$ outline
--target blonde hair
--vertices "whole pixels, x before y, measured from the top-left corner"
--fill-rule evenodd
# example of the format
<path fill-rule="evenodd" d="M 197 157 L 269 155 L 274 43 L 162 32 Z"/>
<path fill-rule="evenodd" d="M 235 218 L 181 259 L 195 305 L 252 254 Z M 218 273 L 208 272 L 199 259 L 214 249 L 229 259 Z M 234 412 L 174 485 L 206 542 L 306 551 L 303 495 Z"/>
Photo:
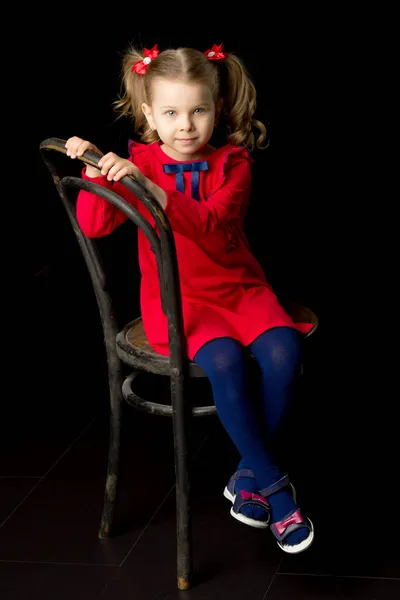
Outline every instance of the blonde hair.
<path fill-rule="evenodd" d="M 150 62 L 144 75 L 140 75 L 131 70 L 133 65 L 144 58 L 144 54 L 131 46 L 124 54 L 122 66 L 122 95 L 114 104 L 114 109 L 121 116 L 132 117 L 135 130 L 143 142 L 150 143 L 159 140 L 157 132 L 151 129 L 141 109 L 142 103 L 151 104 L 151 85 L 153 80 L 161 78 L 183 81 L 187 83 L 204 83 L 210 87 L 216 106 L 222 99 L 222 106 L 220 117 L 227 129 L 227 142 L 237 146 L 245 145 L 251 152 L 255 146 L 262 149 L 266 138 L 266 127 L 262 122 L 253 118 L 256 108 L 256 89 L 242 61 L 232 53 L 228 53 L 224 59 L 211 61 L 200 51 L 190 48 L 167 49 Z M 256 137 L 253 129 L 259 130 Z"/>

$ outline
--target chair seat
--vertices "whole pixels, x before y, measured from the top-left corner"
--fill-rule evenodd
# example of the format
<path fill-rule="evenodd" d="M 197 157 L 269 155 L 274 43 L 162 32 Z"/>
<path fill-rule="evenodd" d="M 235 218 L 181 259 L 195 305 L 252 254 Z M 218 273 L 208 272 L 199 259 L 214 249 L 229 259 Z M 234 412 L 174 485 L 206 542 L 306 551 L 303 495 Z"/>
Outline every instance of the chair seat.
<path fill-rule="evenodd" d="M 118 335 L 116 339 L 118 356 L 124 363 L 134 368 L 161 375 L 170 375 L 170 362 L 169 357 L 158 353 L 152 349 L 149 343 L 144 330 L 142 318 L 139 317 L 128 323 Z M 206 377 L 201 368 L 193 362 L 189 362 L 188 373 L 190 377 Z"/>
<path fill-rule="evenodd" d="M 319 323 L 318 318 L 316 314 L 313 310 L 306 306 L 297 302 L 293 301 L 289 301 L 287 302 L 283 302 L 283 306 L 285 310 L 291 317 L 294 323 L 306 323 L 314 325 L 303 337 L 305 339 L 309 337 L 314 334 L 318 327 Z"/>
<path fill-rule="evenodd" d="M 170 362 L 169 357 L 158 353 L 152 349 L 148 341 L 144 330 L 142 318 L 140 316 L 129 323 L 118 334 L 116 339 L 118 356 L 124 363 L 134 368 L 161 375 L 170 375 Z M 318 326 L 318 319 L 315 313 L 309 307 L 293 302 L 285 304 L 285 309 L 290 315 L 295 323 L 300 322 L 313 324 L 312 329 L 303 337 L 306 338 L 313 334 Z M 190 377 L 206 377 L 201 368 L 193 362 L 189 362 L 189 368 L 188 372 Z"/>

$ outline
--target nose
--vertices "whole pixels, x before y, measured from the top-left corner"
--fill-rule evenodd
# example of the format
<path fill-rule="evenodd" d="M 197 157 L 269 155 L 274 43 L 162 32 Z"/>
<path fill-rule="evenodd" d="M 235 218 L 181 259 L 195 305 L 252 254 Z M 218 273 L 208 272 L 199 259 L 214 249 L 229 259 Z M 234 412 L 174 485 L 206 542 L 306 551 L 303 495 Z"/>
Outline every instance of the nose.
<path fill-rule="evenodd" d="M 183 114 L 182 113 L 179 124 L 179 129 L 182 131 L 191 131 L 193 128 L 193 124 L 191 119 L 191 115 Z"/>

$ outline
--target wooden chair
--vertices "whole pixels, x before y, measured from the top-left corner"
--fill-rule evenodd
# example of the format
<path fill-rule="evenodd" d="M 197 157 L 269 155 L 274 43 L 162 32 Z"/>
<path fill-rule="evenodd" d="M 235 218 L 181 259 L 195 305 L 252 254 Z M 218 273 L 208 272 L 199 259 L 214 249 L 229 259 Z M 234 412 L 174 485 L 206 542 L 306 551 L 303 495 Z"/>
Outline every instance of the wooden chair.
<path fill-rule="evenodd" d="M 122 399 L 138 409 L 156 415 L 172 417 L 175 455 L 177 526 L 177 585 L 180 590 L 190 589 L 192 574 L 192 554 L 189 487 L 188 449 L 188 426 L 190 418 L 217 414 L 215 405 L 193 406 L 185 399 L 186 383 L 190 378 L 205 378 L 204 372 L 186 357 L 178 270 L 175 245 L 171 227 L 165 213 L 153 197 L 131 176 L 124 177 L 121 181 L 147 207 L 154 219 L 159 233 L 159 237 L 146 219 L 134 208 L 116 193 L 80 177 L 68 176 L 62 177 L 58 159 L 54 160 L 56 155 L 66 154 L 65 140 L 50 137 L 40 144 L 41 155 L 52 177 L 70 221 L 88 269 L 96 297 L 103 329 L 107 357 L 110 404 L 110 433 L 108 462 L 103 509 L 98 536 L 103 539 L 110 535 L 115 512 L 120 446 L 121 414 Z M 133 223 L 143 231 L 152 246 L 157 262 L 163 310 L 168 319 L 169 341 L 169 357 L 160 355 L 151 348 L 146 337 L 140 316 L 120 329 L 117 321 L 106 277 L 95 241 L 86 237 L 80 229 L 76 219 L 75 206 L 76 198 L 80 189 L 95 193 L 122 210 Z M 142 371 L 169 377 L 170 381 L 171 404 L 162 404 L 147 400 L 135 393 L 135 380 Z M 286 307 L 295 322 L 308 322 L 314 325 L 306 337 L 310 336 L 318 327 L 318 319 L 314 312 L 306 307 L 294 303 Z M 88 150 L 81 158 L 83 163 L 96 167 L 101 156 Z M 129 375 L 123 375 L 123 365 L 129 366 Z M 71 160 L 63 158 L 64 162 L 71 169 Z"/>

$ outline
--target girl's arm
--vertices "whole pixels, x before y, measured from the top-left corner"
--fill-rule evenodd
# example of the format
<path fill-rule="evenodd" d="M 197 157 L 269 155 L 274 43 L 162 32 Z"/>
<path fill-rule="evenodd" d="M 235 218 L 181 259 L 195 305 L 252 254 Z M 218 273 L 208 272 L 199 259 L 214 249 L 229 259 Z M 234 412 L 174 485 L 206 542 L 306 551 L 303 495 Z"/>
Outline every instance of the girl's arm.
<path fill-rule="evenodd" d="M 84 190 L 80 190 L 77 201 L 76 210 L 77 221 L 82 231 L 87 237 L 94 238 L 102 237 L 111 233 L 120 225 L 128 219 L 127 215 L 108 201 L 101 197 Z M 122 184 L 110 182 L 105 176 L 91 177 L 83 169 L 82 174 L 83 179 L 91 181 L 115 192 L 136 208 L 137 206 L 137 198 Z"/>
<path fill-rule="evenodd" d="M 247 206 L 249 200 L 251 185 L 251 177 L 250 164 L 246 158 L 239 157 L 226 169 L 225 180 L 221 187 L 204 202 L 200 203 L 184 193 L 173 191 L 164 192 L 164 198 L 158 190 L 152 192 L 158 195 L 158 200 L 164 209 L 174 230 L 179 233 L 194 240 L 199 239 L 219 228 L 223 228 L 230 222 L 240 217 Z"/>
<path fill-rule="evenodd" d="M 82 231 L 87 237 L 96 238 L 110 234 L 118 226 L 127 220 L 128 216 L 109 202 L 101 197 L 84 190 L 80 190 L 77 201 L 76 210 L 77 221 Z M 124 185 L 112 182 L 110 176 L 106 176 L 109 171 L 101 169 L 103 168 L 105 156 L 99 162 L 99 166 L 102 171 L 88 165 L 82 172 L 82 178 L 102 186 L 113 191 L 122 197 L 133 206 L 137 207 L 137 199 Z M 70 137 L 66 143 L 67 155 L 74 159 L 81 156 L 88 150 L 101 154 L 98 148 L 89 142 L 78 137 Z M 113 164 L 130 162 L 120 158 L 114 154 L 115 159 Z M 128 174 L 128 171 L 121 175 Z"/>

